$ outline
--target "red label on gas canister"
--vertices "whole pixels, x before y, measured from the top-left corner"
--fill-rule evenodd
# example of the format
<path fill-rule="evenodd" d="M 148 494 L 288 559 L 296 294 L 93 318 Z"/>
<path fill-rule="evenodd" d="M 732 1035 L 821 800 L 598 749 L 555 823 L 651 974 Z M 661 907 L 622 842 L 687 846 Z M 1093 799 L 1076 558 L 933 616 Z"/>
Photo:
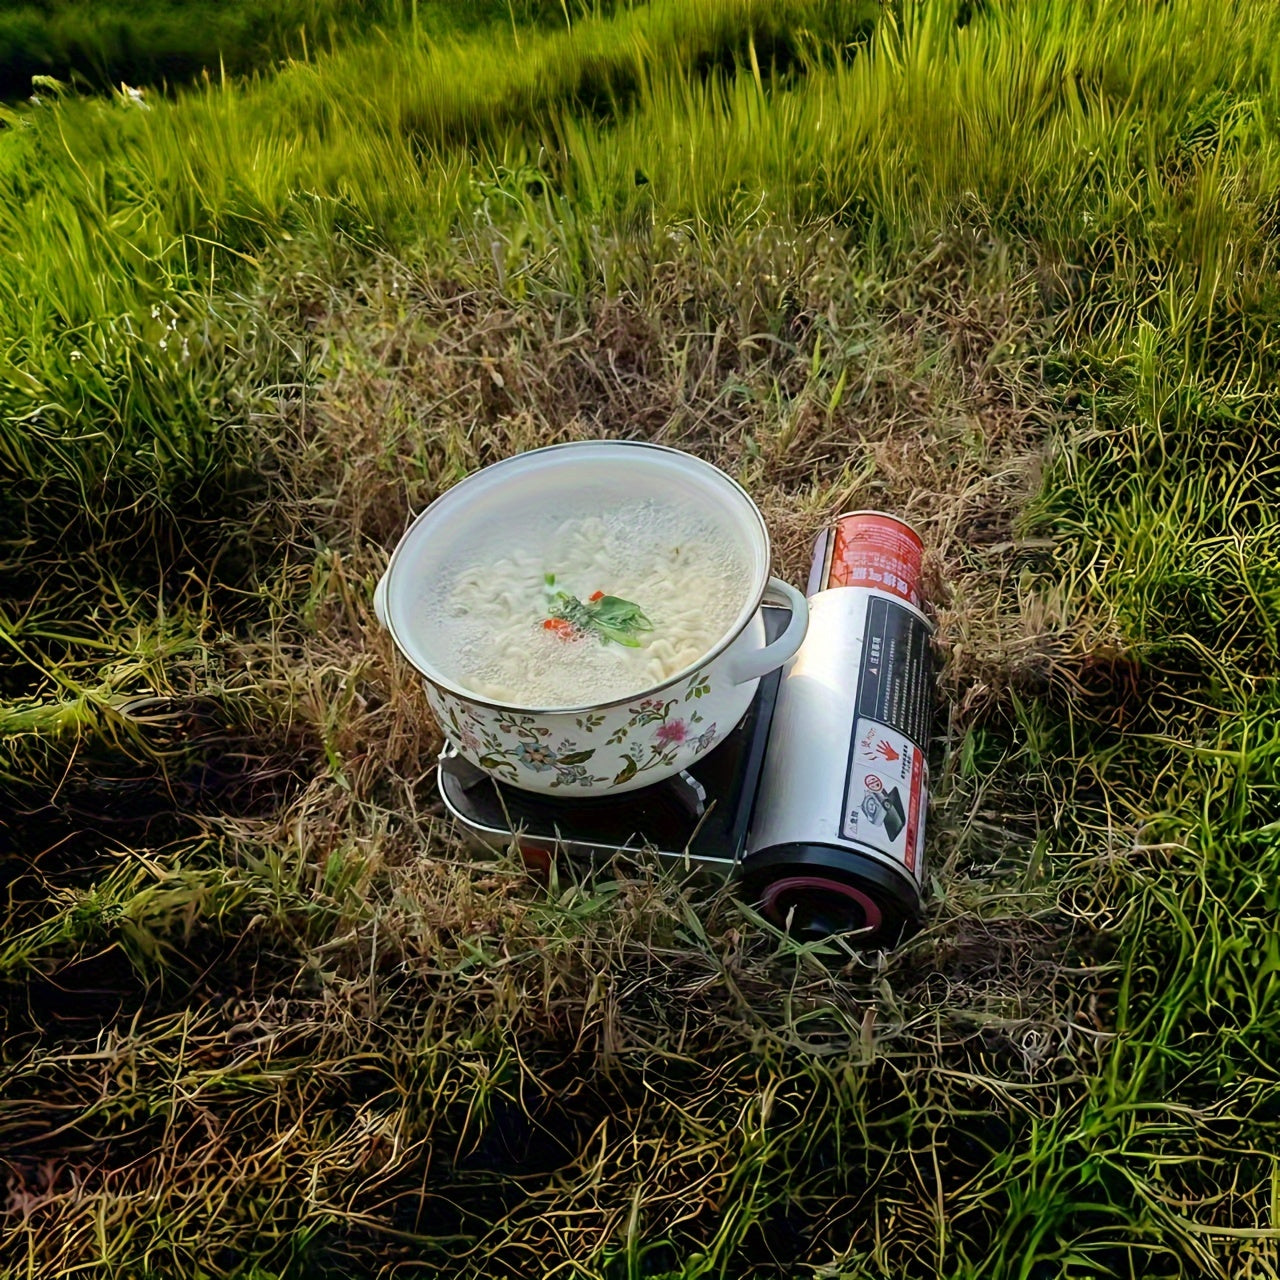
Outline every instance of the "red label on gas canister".
<path fill-rule="evenodd" d="M 856 512 L 841 516 L 820 538 L 815 551 L 816 584 L 811 577 L 810 592 L 841 587 L 862 587 L 885 591 L 918 607 L 921 599 L 922 541 L 910 526 L 894 517 L 879 512 Z"/>

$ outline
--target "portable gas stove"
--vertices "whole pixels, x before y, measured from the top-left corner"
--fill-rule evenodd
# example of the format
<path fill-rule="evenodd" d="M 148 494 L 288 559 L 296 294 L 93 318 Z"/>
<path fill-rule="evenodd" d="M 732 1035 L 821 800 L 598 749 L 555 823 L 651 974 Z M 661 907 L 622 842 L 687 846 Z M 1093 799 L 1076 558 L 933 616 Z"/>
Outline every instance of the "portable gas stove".
<path fill-rule="evenodd" d="M 684 772 L 646 788 L 592 798 L 565 798 L 523 790 L 494 779 L 446 745 L 439 762 L 439 788 L 445 805 L 474 843 L 494 850 L 517 846 L 529 866 L 546 869 L 557 856 L 580 862 L 650 851 L 684 866 L 732 878 L 773 923 L 806 940 L 841 934 L 863 949 L 891 947 L 920 924 L 928 772 L 925 754 L 932 711 L 931 626 L 919 611 L 920 539 L 907 525 L 881 513 L 856 512 L 840 518 L 819 537 L 807 593 L 811 623 L 803 644 L 788 667 L 761 677 L 753 703 L 734 731 Z M 769 641 L 782 634 L 791 615 L 788 609 L 767 605 L 762 610 Z"/>

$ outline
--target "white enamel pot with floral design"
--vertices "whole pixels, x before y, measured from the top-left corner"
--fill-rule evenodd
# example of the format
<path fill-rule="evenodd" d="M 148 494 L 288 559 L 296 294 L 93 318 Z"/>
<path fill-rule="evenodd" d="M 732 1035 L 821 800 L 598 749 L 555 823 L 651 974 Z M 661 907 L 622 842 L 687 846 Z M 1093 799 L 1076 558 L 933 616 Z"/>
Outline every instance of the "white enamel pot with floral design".
<path fill-rule="evenodd" d="M 770 543 L 763 516 L 744 489 L 713 465 L 680 451 L 641 442 L 601 440 L 551 446 L 502 460 L 466 477 L 425 509 L 401 539 L 374 594 L 375 611 L 403 655 L 425 677 L 428 700 L 446 735 L 463 756 L 499 780 L 527 790 L 565 796 L 623 792 L 647 786 L 679 773 L 713 748 L 745 716 L 762 676 L 786 663 L 798 651 L 808 626 L 808 606 L 802 593 L 770 574 Z M 432 661 L 420 619 L 423 596 L 440 583 L 445 545 L 457 545 L 476 521 L 504 521 L 504 512 L 598 492 L 604 502 L 615 500 L 621 486 L 629 497 L 687 501 L 715 514 L 722 526 L 732 531 L 751 569 L 751 584 L 732 626 L 698 661 L 654 686 L 607 704 L 544 708 L 497 702 L 478 695 Z M 783 635 L 767 644 L 761 607 L 766 599 L 788 606 L 792 614 Z"/>

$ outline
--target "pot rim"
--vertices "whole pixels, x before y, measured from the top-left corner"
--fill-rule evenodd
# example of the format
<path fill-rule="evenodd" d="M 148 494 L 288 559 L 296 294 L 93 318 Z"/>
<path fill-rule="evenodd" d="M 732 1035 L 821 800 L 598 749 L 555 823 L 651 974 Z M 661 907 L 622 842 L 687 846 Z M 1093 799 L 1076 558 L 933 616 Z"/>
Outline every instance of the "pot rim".
<path fill-rule="evenodd" d="M 772 548 L 767 525 L 759 508 L 744 487 L 720 468 L 687 451 L 647 441 L 598 438 L 589 440 L 562 442 L 525 451 L 497 461 L 465 477 L 436 497 L 414 520 L 401 536 L 389 559 L 383 580 L 390 582 L 396 563 L 412 532 L 442 499 L 474 477 L 537 455 L 594 445 L 622 446 L 676 455 L 708 469 L 742 496 L 753 514 L 763 545 L 764 554 L 759 579 L 753 592 L 754 602 L 741 624 L 727 633 L 710 649 L 666 679 L 620 698 L 607 701 L 564 707 L 537 707 L 490 699 L 463 688 L 411 657 L 396 631 L 392 612 L 388 607 L 385 626 L 400 653 L 430 685 L 467 703 L 497 711 L 529 715 L 578 715 L 621 707 L 672 687 L 717 659 L 740 637 L 758 614 L 768 588 L 772 559 Z"/>

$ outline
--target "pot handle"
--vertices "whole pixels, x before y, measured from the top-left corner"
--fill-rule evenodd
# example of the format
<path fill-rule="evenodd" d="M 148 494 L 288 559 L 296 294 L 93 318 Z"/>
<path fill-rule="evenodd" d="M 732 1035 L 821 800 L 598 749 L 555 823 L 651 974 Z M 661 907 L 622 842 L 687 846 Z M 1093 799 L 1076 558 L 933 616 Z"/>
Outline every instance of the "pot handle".
<path fill-rule="evenodd" d="M 732 658 L 728 667 L 728 674 L 733 683 L 740 684 L 759 678 L 788 662 L 798 651 L 806 635 L 809 618 L 808 602 L 805 596 L 791 585 L 773 576 L 766 585 L 765 596 L 781 597 L 791 611 L 791 618 L 783 634 L 765 647 Z"/>
<path fill-rule="evenodd" d="M 387 581 L 388 574 L 384 573 L 377 583 L 373 596 L 373 607 L 379 623 L 386 629 L 388 625 L 386 607 Z"/>

